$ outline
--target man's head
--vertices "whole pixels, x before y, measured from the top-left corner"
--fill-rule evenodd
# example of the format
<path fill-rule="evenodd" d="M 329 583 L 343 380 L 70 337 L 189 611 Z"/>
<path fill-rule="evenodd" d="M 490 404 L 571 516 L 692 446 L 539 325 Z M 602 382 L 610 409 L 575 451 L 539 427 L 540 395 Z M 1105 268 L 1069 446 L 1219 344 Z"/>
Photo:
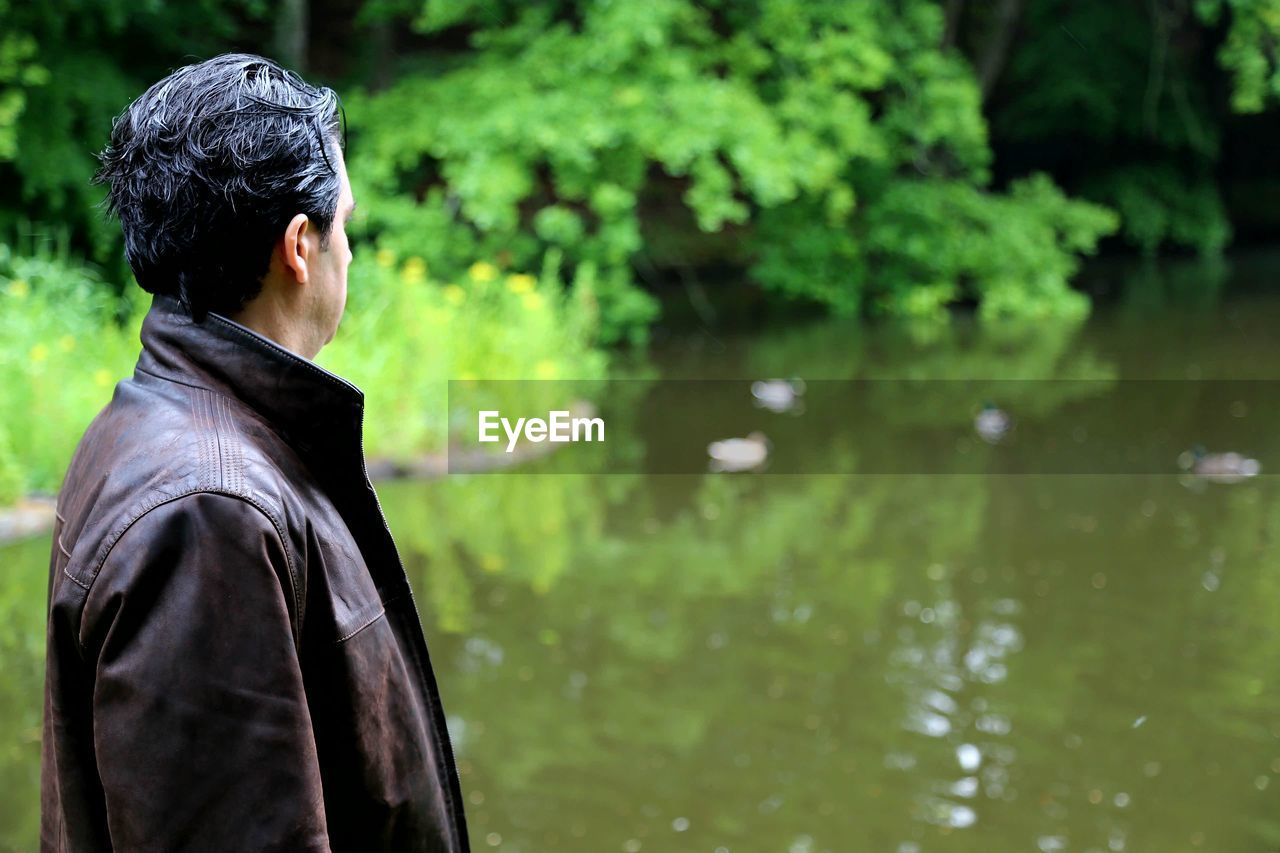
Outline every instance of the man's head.
<path fill-rule="evenodd" d="M 331 89 L 313 86 L 268 59 L 248 54 L 228 54 L 177 70 L 148 89 L 117 118 L 96 180 L 109 186 L 108 205 L 121 221 L 127 258 L 138 282 L 146 291 L 179 297 L 197 321 L 210 311 L 260 322 L 245 325 L 269 329 L 277 340 L 309 358 L 333 337 L 345 305 L 347 267 L 351 258 L 344 225 L 354 205 L 344 163 L 339 100 Z"/>

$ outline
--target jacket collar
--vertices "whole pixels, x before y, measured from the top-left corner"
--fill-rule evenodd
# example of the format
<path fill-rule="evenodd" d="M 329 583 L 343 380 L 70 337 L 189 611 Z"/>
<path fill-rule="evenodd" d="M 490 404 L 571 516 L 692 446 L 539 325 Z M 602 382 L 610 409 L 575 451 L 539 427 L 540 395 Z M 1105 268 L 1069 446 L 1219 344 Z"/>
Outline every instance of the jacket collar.
<path fill-rule="evenodd" d="M 196 323 L 175 297 L 156 293 L 141 326 L 142 351 L 137 362 L 138 369 L 163 378 L 237 398 L 261 415 L 300 451 L 328 444 L 353 426 L 358 440 L 365 394 L 358 387 L 258 333 L 222 315 L 210 311 L 203 322 Z"/>

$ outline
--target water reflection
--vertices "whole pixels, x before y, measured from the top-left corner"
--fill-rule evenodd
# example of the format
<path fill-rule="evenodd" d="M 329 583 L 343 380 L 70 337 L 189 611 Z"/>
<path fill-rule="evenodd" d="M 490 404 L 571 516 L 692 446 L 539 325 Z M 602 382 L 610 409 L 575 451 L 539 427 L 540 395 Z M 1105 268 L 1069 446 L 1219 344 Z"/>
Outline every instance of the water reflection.
<path fill-rule="evenodd" d="M 430 575 L 439 559 L 458 566 L 470 606 L 454 611 L 451 597 L 432 599 L 435 621 L 455 628 L 432 638 L 455 669 L 446 679 L 453 709 L 467 722 L 460 751 L 477 825 L 501 835 L 503 850 L 647 849 L 777 850 L 803 842 L 815 850 L 1184 849 L 1268 849 L 1280 748 L 1280 695 L 1266 674 L 1280 659 L 1280 584 L 1265 548 L 1280 529 L 1276 487 L 1269 482 L 1197 495 L 1170 478 L 858 478 L 590 477 L 546 476 L 461 479 L 388 489 L 384 503 L 437 524 L 405 542 Z M 556 524 L 575 531 L 548 588 L 545 556 L 520 550 L 518 530 Z M 487 517 L 483 536 L 451 520 L 453 509 L 483 500 L 512 510 Z M 558 500 L 517 506 L 526 489 Z M 1220 579 L 1213 593 L 1203 586 L 1206 570 Z"/>

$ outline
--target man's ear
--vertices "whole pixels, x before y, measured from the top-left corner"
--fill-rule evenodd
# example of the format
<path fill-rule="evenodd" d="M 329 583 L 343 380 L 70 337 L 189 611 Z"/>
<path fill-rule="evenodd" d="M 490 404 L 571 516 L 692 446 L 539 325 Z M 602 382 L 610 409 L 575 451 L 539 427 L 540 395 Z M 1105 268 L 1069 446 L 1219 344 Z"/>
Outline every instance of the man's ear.
<path fill-rule="evenodd" d="M 289 222 L 279 245 L 284 268 L 292 273 L 298 283 L 306 283 L 308 279 L 308 260 L 312 249 L 306 239 L 309 229 L 309 218 L 304 214 L 299 213 Z"/>

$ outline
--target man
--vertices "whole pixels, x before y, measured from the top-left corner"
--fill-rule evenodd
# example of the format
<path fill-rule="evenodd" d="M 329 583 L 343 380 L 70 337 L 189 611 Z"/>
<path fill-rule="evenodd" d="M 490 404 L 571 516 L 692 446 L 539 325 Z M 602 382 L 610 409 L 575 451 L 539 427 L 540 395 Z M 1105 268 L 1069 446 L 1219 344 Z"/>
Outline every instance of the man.
<path fill-rule="evenodd" d="M 361 390 L 310 361 L 335 334 L 345 305 L 349 247 L 344 225 L 355 205 L 344 166 L 337 97 L 258 56 L 227 55 L 180 69 L 150 88 L 116 120 L 99 176 L 123 227 L 127 256 L 138 283 L 155 296 L 142 327 L 138 366 L 84 433 L 60 493 L 51 563 L 42 775 L 42 849 L 59 851 L 467 850 L 463 806 L 442 711 L 411 589 L 363 464 Z"/>

